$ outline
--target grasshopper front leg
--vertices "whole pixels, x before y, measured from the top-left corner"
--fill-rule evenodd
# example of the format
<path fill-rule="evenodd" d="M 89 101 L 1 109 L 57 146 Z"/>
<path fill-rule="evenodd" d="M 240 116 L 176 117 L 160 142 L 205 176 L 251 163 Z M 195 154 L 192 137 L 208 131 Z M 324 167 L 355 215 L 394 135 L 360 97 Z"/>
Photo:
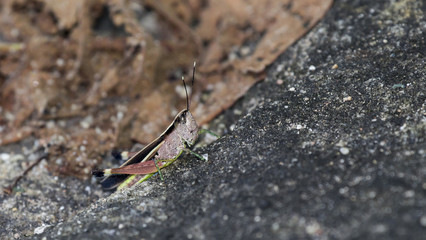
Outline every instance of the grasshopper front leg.
<path fill-rule="evenodd" d="M 176 161 L 179 156 L 181 155 L 182 151 L 180 151 L 178 155 L 174 158 L 170 159 L 160 159 L 153 160 L 155 165 L 157 169 L 158 174 L 159 172 L 160 178 L 163 182 L 164 180 L 162 173 L 160 169 L 166 167 L 171 164 L 175 161 Z M 158 163 L 160 163 L 160 167 L 159 165 Z"/>
<path fill-rule="evenodd" d="M 198 133 L 199 135 L 207 133 L 217 138 L 218 140 L 220 137 L 220 136 L 207 129 L 203 129 L 205 128 L 201 129 L 198 131 Z"/>
<path fill-rule="evenodd" d="M 199 159 L 205 161 L 207 161 L 204 157 L 197 153 L 193 151 L 188 148 L 185 148 L 184 151 L 189 153 L 193 155 Z"/>

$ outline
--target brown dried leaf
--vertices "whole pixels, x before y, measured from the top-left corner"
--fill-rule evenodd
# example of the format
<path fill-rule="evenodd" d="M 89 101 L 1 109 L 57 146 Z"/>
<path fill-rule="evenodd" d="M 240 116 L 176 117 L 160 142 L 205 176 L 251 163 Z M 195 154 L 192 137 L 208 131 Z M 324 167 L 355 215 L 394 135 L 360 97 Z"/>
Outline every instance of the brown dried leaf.
<path fill-rule="evenodd" d="M 266 19 L 271 18 L 271 22 L 268 26 L 265 34 L 257 45 L 253 54 L 242 60 L 236 61 L 236 68 L 241 69 L 244 73 L 249 71 L 258 73 L 264 70 L 266 66 L 270 64 L 288 47 L 298 39 L 317 23 L 322 17 L 331 4 L 331 0 L 325 1 L 307 0 L 305 1 L 286 1 L 289 3 L 284 3 L 282 7 L 288 8 L 288 11 L 280 11 L 275 13 L 274 16 L 269 15 Z M 263 29 L 264 26 L 259 26 L 259 22 L 252 21 L 252 24 L 257 25 L 259 29 Z M 280 2 L 278 5 L 270 6 L 275 9 L 280 9 Z M 259 1 L 253 1 L 253 3 L 259 3 Z M 256 6 L 255 9 L 261 9 Z"/>
<path fill-rule="evenodd" d="M 214 89 L 205 100 L 205 103 L 201 105 L 197 105 L 193 111 L 193 113 L 197 120 L 199 124 L 205 124 L 212 120 L 216 116 L 220 113 L 228 108 L 233 105 L 236 100 L 243 96 L 248 89 L 255 83 L 264 78 L 264 73 L 256 75 L 253 74 L 249 75 L 245 75 L 235 71 L 227 71 L 226 73 L 213 76 L 210 78 L 217 78 L 218 82 L 214 85 Z"/>
<path fill-rule="evenodd" d="M 169 103 L 173 102 L 177 103 L 176 95 L 168 94 L 173 91 L 173 87 L 170 83 L 166 83 L 161 86 L 162 87 L 151 94 L 135 102 L 129 108 L 133 110 L 136 117 L 132 126 L 131 137 L 139 142 L 147 144 L 156 138 L 164 130 L 166 126 L 170 124 L 170 120 L 174 117 L 171 113 L 173 112 L 177 114 L 178 109 L 173 109 L 174 105 Z"/>
<path fill-rule="evenodd" d="M 0 145 L 4 145 L 9 144 L 20 141 L 30 136 L 33 131 L 34 130 L 30 127 L 23 127 L 19 129 L 15 130 L 15 129 L 10 130 L 12 131 L 4 132 L 3 131 L 2 136 L 0 140 Z"/>
<path fill-rule="evenodd" d="M 79 16 L 78 12 L 81 11 L 84 5 L 85 0 L 62 1 L 52 0 L 43 0 L 43 1 L 46 5 L 47 9 L 52 11 L 55 15 L 58 20 L 58 25 L 59 29 L 69 29 L 74 25 L 77 23 L 78 16 Z"/>
<path fill-rule="evenodd" d="M 300 1 L 278 0 L 258 1 L 254 0 L 246 1 L 236 1 L 216 0 L 209 2 L 208 7 L 202 14 L 198 32 L 204 41 L 209 42 L 207 49 L 204 53 L 200 71 L 207 74 L 204 84 L 214 84 L 204 106 L 197 107 L 195 114 L 201 123 L 206 123 L 222 110 L 228 107 L 246 92 L 251 85 L 262 78 L 262 74 L 265 68 L 275 60 L 289 46 L 310 29 L 324 14 L 331 4 L 332 0 L 323 1 L 317 0 L 304 0 Z M 221 78 L 223 82 L 219 82 L 216 78 Z M 253 48 L 252 43 L 257 43 Z M 248 46 L 241 46 L 248 43 Z"/>

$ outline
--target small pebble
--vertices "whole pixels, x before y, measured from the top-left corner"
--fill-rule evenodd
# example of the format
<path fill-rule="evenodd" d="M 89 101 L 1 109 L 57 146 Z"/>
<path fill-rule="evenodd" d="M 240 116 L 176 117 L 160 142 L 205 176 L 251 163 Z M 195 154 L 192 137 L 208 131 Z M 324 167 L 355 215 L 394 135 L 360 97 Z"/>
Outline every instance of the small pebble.
<path fill-rule="evenodd" d="M 90 194 L 91 193 L 91 189 L 90 186 L 86 186 L 85 189 L 86 192 Z"/>
<path fill-rule="evenodd" d="M 399 88 L 404 88 L 404 85 L 402 84 L 395 84 L 391 87 L 394 89 Z"/>
<path fill-rule="evenodd" d="M 349 154 L 349 149 L 346 147 L 341 147 L 340 150 L 341 154 L 345 155 Z"/>
<path fill-rule="evenodd" d="M 344 102 L 349 101 L 353 100 L 352 99 L 352 97 L 350 96 L 348 96 L 344 98 L 343 99 Z"/>
<path fill-rule="evenodd" d="M 315 222 L 311 223 L 306 226 L 306 232 L 310 235 L 315 235 L 319 233 L 321 229 L 319 224 Z"/>
<path fill-rule="evenodd" d="M 337 69 L 338 67 L 337 63 L 336 65 L 335 63 L 332 67 L 332 69 Z"/>
<path fill-rule="evenodd" d="M 370 199 L 374 199 L 376 196 L 377 195 L 375 191 L 369 191 L 371 192 L 367 192 L 369 193 L 367 194 Z"/>
<path fill-rule="evenodd" d="M 279 223 L 275 222 L 272 224 L 272 230 L 276 232 L 277 230 L 278 232 L 280 225 L 279 227 Z"/>
<path fill-rule="evenodd" d="M 426 215 L 423 215 L 420 219 L 420 224 L 424 227 L 426 227 Z"/>
<path fill-rule="evenodd" d="M 415 192 L 413 190 L 409 190 L 404 192 L 404 197 L 407 198 L 411 198 L 415 196 Z"/>
<path fill-rule="evenodd" d="M 62 58 L 58 58 L 56 61 L 56 65 L 59 67 L 60 67 L 64 66 L 65 62 Z"/>
<path fill-rule="evenodd" d="M 0 159 L 3 161 L 8 161 L 10 158 L 10 154 L 6 153 L 1 153 L 0 155 Z"/>
<path fill-rule="evenodd" d="M 374 226 L 373 229 L 372 229 L 374 233 L 384 233 L 388 231 L 388 227 L 386 225 L 382 224 L 378 224 Z"/>
<path fill-rule="evenodd" d="M 339 193 L 343 195 L 347 193 L 349 190 L 349 188 L 348 187 L 344 187 L 339 189 Z"/>
<path fill-rule="evenodd" d="M 39 235 L 37 234 L 42 234 L 45 230 L 46 228 L 50 226 L 51 225 L 44 225 L 43 223 L 43 225 L 34 229 L 34 234 Z"/>
<path fill-rule="evenodd" d="M 250 53 L 250 48 L 248 47 L 242 47 L 240 50 L 241 55 L 246 56 Z"/>

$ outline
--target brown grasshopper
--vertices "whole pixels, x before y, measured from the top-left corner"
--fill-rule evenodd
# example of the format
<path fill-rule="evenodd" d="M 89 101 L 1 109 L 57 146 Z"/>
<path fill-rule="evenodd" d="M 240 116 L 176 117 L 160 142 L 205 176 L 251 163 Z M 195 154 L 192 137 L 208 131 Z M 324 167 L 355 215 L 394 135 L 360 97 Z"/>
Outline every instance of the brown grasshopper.
<path fill-rule="evenodd" d="M 183 151 L 187 151 L 201 159 L 205 158 L 187 148 L 194 144 L 201 131 L 190 111 L 190 102 L 184 78 L 182 77 L 183 84 L 185 88 L 187 107 L 178 114 L 173 121 L 161 135 L 141 150 L 132 156 L 123 164 L 118 168 L 98 170 L 93 170 L 92 174 L 98 177 L 108 176 L 100 182 L 105 189 L 112 189 L 117 187 L 119 189 L 132 186 L 140 183 L 148 179 L 158 171 L 161 179 L 163 179 L 160 169 L 165 167 L 171 164 L 181 155 Z M 194 83 L 196 64 L 194 61 L 192 80 L 192 87 Z"/>

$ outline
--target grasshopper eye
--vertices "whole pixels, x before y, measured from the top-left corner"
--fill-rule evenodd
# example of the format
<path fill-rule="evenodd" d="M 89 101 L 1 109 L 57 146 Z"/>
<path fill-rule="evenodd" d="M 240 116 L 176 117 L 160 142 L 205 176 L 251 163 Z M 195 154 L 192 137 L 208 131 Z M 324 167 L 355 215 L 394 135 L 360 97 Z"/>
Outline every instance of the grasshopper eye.
<path fill-rule="evenodd" d="M 183 111 L 179 118 L 179 122 L 183 124 L 186 124 L 186 118 L 187 112 L 185 111 L 184 113 Z"/>

